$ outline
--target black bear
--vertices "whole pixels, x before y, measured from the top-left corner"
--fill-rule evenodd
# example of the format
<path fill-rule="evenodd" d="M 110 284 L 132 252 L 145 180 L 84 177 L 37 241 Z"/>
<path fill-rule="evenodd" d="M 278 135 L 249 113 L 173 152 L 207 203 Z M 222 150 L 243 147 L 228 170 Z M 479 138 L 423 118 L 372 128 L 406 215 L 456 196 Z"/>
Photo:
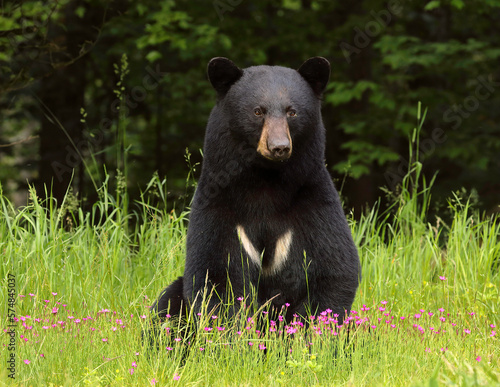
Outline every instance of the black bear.
<path fill-rule="evenodd" d="M 206 130 L 202 171 L 192 205 L 187 237 L 187 251 L 184 275 L 164 290 L 151 309 L 161 319 L 166 314 L 177 315 L 188 308 L 200 309 L 203 292 L 213 292 L 207 310 L 223 304 L 240 304 L 234 300 L 255 293 L 259 306 L 268 301 L 278 309 L 287 304 L 286 318 L 291 319 L 294 314 L 305 317 L 328 309 L 339 315 L 339 325 L 350 310 L 360 279 L 360 262 L 338 195 L 324 162 L 325 132 L 321 115 L 321 97 L 330 76 L 330 63 L 320 56 L 307 60 L 298 70 L 277 66 L 258 66 L 240 69 L 229 59 L 218 57 L 208 63 L 208 77 L 217 94 L 217 102 L 210 115 Z"/>

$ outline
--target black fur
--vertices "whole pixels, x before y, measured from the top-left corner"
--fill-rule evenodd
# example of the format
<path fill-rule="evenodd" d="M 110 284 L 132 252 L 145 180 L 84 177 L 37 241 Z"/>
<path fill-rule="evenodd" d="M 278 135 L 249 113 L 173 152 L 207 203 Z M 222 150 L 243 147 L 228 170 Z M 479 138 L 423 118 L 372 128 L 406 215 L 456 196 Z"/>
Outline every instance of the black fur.
<path fill-rule="evenodd" d="M 360 267 L 358 255 L 336 191 L 324 163 L 325 131 L 321 116 L 321 95 L 328 81 L 330 70 L 328 61 L 323 58 L 311 58 L 297 70 L 276 66 L 256 66 L 241 70 L 226 58 L 214 58 L 208 65 L 209 78 L 218 94 L 218 100 L 210 115 L 206 131 L 202 172 L 191 210 L 187 239 L 187 255 L 184 275 L 164 290 L 152 309 L 162 318 L 170 305 L 170 315 L 178 314 L 184 304 L 199 310 L 201 301 L 200 293 L 207 283 L 209 291 L 213 288 L 218 296 L 212 297 L 210 307 L 216 307 L 221 301 L 231 303 L 238 298 L 251 294 L 252 288 L 257 289 L 257 300 L 261 304 L 269 300 L 279 310 L 284 303 L 289 303 L 287 320 L 295 313 L 304 316 L 330 309 L 339 315 L 339 325 L 350 310 L 360 279 Z M 257 150 L 264 125 L 278 120 L 288 127 L 292 145 L 291 156 L 285 161 L 271 160 L 262 156 Z M 283 267 L 273 274 L 264 275 L 263 270 L 272 266 L 277 239 L 291 229 L 293 235 L 288 257 Z M 241 245 L 236 228 L 237 224 L 242 226 L 253 245 L 262 255 L 262 270 Z"/>

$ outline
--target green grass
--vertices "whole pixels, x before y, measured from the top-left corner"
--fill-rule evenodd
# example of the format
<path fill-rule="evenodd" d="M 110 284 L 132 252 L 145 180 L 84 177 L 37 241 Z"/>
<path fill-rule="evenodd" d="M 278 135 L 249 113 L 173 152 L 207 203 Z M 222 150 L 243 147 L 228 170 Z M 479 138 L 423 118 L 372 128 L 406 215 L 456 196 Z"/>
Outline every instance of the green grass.
<path fill-rule="evenodd" d="M 110 196 L 106 184 L 101 188 L 99 201 L 90 212 L 59 210 L 49 203 L 40 203 L 32 190 L 27 207 L 15 209 L 0 192 L 0 262 L 2 327 L 8 327 L 8 278 L 14 275 L 17 295 L 14 308 L 16 317 L 16 380 L 8 379 L 7 365 L 9 336 L 4 334 L 1 349 L 0 385 L 149 385 L 153 379 L 160 385 L 397 385 L 500 385 L 500 347 L 497 332 L 500 318 L 500 223 L 498 218 L 481 219 L 468 204 L 450 200 L 451 223 L 446 224 L 440 219 L 426 221 L 426 211 L 431 204 L 429 186 L 416 187 L 419 170 L 412 170 L 391 210 L 393 217 L 373 209 L 356 222 L 349 220 L 361 256 L 363 277 L 354 305 L 348 342 L 345 328 L 333 328 L 333 316 L 306 329 L 294 324 L 295 333 L 256 333 L 255 311 L 244 307 L 237 319 L 225 324 L 205 313 L 199 321 L 199 334 L 186 340 L 162 345 L 159 352 L 149 352 L 141 345 L 141 331 L 149 325 L 148 307 L 163 288 L 183 272 L 187 213 L 179 215 L 150 206 L 145 200 L 132 206 Z M 155 184 L 164 199 L 165 184 L 156 180 Z"/>

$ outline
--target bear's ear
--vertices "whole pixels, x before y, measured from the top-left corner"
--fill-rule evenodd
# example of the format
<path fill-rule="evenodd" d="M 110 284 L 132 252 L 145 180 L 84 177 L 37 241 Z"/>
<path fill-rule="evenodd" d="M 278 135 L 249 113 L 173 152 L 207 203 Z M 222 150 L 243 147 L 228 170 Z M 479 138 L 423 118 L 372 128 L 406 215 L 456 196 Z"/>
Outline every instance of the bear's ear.
<path fill-rule="evenodd" d="M 302 64 L 298 70 L 300 74 L 310 85 L 317 96 L 321 96 L 328 82 L 330 74 L 330 64 L 328 60 L 322 57 L 314 57 L 309 59 Z"/>
<path fill-rule="evenodd" d="M 222 57 L 217 57 L 210 60 L 207 70 L 208 77 L 212 85 L 218 94 L 222 95 L 226 93 L 233 84 L 243 75 L 243 71 L 239 68 L 230 60 L 226 58 Z"/>

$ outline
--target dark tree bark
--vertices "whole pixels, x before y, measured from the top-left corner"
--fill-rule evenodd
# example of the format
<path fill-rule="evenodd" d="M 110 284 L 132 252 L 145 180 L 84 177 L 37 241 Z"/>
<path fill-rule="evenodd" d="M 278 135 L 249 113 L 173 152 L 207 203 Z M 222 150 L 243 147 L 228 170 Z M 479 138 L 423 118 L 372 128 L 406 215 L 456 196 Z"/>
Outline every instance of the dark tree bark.
<path fill-rule="evenodd" d="M 55 64 L 56 69 L 51 69 L 50 75 L 41 80 L 39 94 L 41 114 L 39 175 L 36 185 L 38 195 L 44 198 L 48 195 L 56 199 L 58 204 L 61 204 L 70 184 L 81 188 L 83 175 L 80 169 L 84 167 L 79 153 L 86 148 L 82 135 L 83 125 L 80 121 L 80 110 L 84 105 L 84 95 L 86 83 L 86 56 L 82 54 L 83 47 L 88 42 L 96 39 L 96 29 L 91 26 L 99 26 L 99 15 L 102 19 L 102 10 L 87 8 L 84 18 L 78 17 L 75 13 L 75 9 L 80 6 L 85 6 L 85 1 L 75 0 L 66 7 L 61 25 L 52 23 L 49 27 L 49 40 L 56 43 L 61 50 L 47 56 L 47 63 Z"/>

